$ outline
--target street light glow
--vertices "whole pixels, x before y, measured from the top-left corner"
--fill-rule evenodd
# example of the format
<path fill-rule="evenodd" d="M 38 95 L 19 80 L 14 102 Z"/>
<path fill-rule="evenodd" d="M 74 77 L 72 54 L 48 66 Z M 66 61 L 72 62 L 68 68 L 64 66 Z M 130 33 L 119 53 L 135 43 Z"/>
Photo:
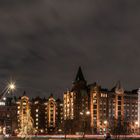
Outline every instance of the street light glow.
<path fill-rule="evenodd" d="M 9 85 L 9 89 L 12 90 L 16 89 L 15 88 L 15 84 L 14 83 L 10 83 Z"/>
<path fill-rule="evenodd" d="M 138 125 L 138 121 L 136 121 L 135 124 Z"/>
<path fill-rule="evenodd" d="M 6 97 L 3 97 L 4 102 L 6 99 Z"/>
<path fill-rule="evenodd" d="M 86 115 L 90 115 L 90 111 L 88 111 L 87 110 Z"/>
<path fill-rule="evenodd" d="M 105 119 L 104 124 L 107 124 L 107 121 Z"/>

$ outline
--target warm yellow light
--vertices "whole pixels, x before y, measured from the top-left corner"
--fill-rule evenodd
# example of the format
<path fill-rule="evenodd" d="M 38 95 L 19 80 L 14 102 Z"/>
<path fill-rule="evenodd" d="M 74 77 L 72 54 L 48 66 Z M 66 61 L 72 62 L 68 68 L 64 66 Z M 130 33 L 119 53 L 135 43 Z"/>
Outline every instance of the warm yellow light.
<path fill-rule="evenodd" d="M 104 124 L 107 124 L 107 121 L 105 119 Z"/>
<path fill-rule="evenodd" d="M 0 133 L 2 133 L 2 127 L 0 125 Z"/>
<path fill-rule="evenodd" d="M 63 129 L 58 129 L 59 132 L 63 131 L 61 130 Z"/>
<path fill-rule="evenodd" d="M 80 112 L 80 115 L 83 115 L 83 112 Z"/>
<path fill-rule="evenodd" d="M 12 90 L 16 89 L 15 88 L 15 84 L 14 83 L 10 83 L 9 85 L 9 89 Z"/>
<path fill-rule="evenodd" d="M 90 111 L 88 111 L 87 110 L 86 115 L 90 115 Z"/>
<path fill-rule="evenodd" d="M 136 120 L 135 125 L 138 125 L 138 121 L 137 122 Z"/>

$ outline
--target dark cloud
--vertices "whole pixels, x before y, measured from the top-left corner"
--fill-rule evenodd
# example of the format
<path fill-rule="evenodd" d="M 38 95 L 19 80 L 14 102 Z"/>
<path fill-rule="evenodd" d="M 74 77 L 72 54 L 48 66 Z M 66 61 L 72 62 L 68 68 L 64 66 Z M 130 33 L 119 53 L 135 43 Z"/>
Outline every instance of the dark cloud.
<path fill-rule="evenodd" d="M 30 96 L 38 95 L 47 96 L 52 92 L 58 97 L 62 96 L 63 91 L 71 87 L 72 81 L 74 80 L 77 69 L 80 64 L 82 66 L 86 78 L 89 83 L 96 81 L 104 87 L 111 88 L 116 81 L 121 80 L 125 88 L 128 89 L 138 88 L 140 85 L 139 77 L 140 65 L 140 47 L 139 49 L 140 42 L 139 38 L 140 34 L 140 20 L 139 16 L 140 12 L 139 1 L 121 0 L 114 1 L 110 0 L 105 1 L 101 0 L 70 0 L 66 1 L 62 0 L 48 0 L 20 1 L 16 0 L 10 1 L 2 0 L 0 3 L 0 45 L 1 49 L 0 54 L 0 72 L 1 82 L 6 81 L 12 77 L 16 80 L 18 85 L 24 89 L 29 91 Z"/>

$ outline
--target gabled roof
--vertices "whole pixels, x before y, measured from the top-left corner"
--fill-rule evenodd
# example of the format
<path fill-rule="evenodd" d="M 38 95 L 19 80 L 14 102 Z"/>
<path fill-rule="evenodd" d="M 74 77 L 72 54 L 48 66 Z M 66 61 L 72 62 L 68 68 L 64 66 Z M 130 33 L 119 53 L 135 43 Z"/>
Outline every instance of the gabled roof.
<path fill-rule="evenodd" d="M 116 92 L 114 91 L 124 90 L 122 86 L 120 81 L 118 81 L 115 86 L 115 87 L 112 88 L 111 91 Z"/>

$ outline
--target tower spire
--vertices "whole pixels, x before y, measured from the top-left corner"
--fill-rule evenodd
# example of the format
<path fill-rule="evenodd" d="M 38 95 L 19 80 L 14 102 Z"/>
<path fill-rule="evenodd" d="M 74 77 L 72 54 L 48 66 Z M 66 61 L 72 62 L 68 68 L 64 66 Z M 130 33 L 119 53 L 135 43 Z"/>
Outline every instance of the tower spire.
<path fill-rule="evenodd" d="M 81 67 L 82 66 L 79 66 L 78 71 L 76 75 L 75 82 L 81 81 L 85 81 L 85 79 L 83 75 L 83 73 Z"/>

